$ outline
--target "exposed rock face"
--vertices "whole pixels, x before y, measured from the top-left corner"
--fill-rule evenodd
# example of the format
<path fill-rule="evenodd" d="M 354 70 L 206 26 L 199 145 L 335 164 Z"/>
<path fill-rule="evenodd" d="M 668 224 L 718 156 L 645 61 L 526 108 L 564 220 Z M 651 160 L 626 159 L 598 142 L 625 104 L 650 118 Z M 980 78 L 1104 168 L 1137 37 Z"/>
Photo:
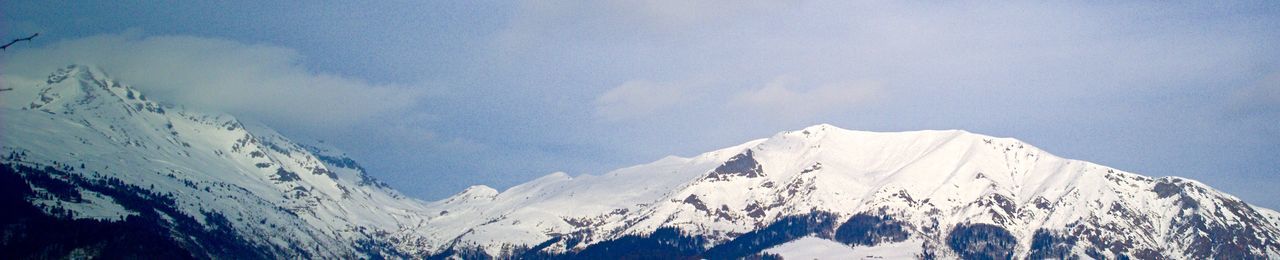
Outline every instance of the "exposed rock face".
<path fill-rule="evenodd" d="M 727 181 L 734 177 L 755 178 L 764 176 L 763 168 L 752 156 L 752 151 L 748 150 L 731 158 L 722 165 L 718 167 L 708 174 L 706 179 L 712 181 Z"/>

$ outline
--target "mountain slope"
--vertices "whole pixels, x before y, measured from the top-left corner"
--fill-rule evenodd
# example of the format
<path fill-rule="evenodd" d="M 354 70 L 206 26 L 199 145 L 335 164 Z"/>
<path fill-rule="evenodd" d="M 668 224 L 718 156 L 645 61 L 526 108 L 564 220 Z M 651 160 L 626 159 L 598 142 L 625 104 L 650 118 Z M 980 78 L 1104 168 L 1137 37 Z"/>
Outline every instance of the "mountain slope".
<path fill-rule="evenodd" d="M 158 103 L 91 66 L 70 66 L 53 73 L 45 82 L 0 90 L 1 204 L 12 213 L 0 217 L 0 227 L 8 236 L 0 241 L 0 258 L 132 257 L 195 258 L 623 258 L 732 258 L 806 255 L 805 248 L 867 256 L 884 256 L 904 250 L 919 258 L 1202 258 L 1253 259 L 1280 258 L 1280 214 L 1247 203 L 1195 181 L 1176 177 L 1152 178 L 1081 161 L 1060 158 L 1015 139 L 993 137 L 956 130 L 883 133 L 844 130 L 830 125 L 818 125 L 686 158 L 671 157 L 598 175 L 551 174 L 502 191 L 478 185 L 443 200 L 428 203 L 406 198 L 366 174 L 361 166 L 337 149 L 321 143 L 297 143 L 263 125 L 243 122 L 229 115 L 197 112 Z"/>
<path fill-rule="evenodd" d="M 503 245 L 543 245 L 544 252 L 559 253 L 587 250 L 596 244 L 671 228 L 707 239 L 703 247 L 730 248 L 732 243 L 778 243 L 813 234 L 852 244 L 871 245 L 915 239 L 922 240 L 928 256 L 975 257 L 1051 257 L 1071 255 L 1107 258 L 1126 256 L 1145 258 L 1272 258 L 1280 256 L 1279 231 L 1272 211 L 1256 208 L 1195 181 L 1174 177 L 1150 178 L 1086 162 L 1059 158 L 1015 139 L 990 137 L 961 131 L 931 131 L 880 133 L 843 130 L 829 125 L 819 125 L 688 158 L 670 158 L 597 176 L 586 175 L 574 178 L 558 172 L 500 193 L 477 187 L 448 200 L 431 205 L 432 210 L 456 215 L 427 220 L 435 236 L 448 238 L 454 247 L 476 247 L 491 255 L 511 254 Z M 796 222 L 814 226 L 791 237 L 771 238 L 756 236 L 787 217 L 810 216 L 815 220 Z M 746 247 L 736 257 L 768 247 Z"/>
<path fill-rule="evenodd" d="M 48 211 L 64 212 L 69 219 L 116 220 L 135 218 L 161 223 L 145 223 L 167 229 L 152 235 L 168 236 L 182 244 L 211 244 L 218 241 L 184 241 L 193 230 L 222 228 L 223 235 L 213 240 L 236 241 L 226 252 L 196 249 L 192 254 L 199 258 L 236 253 L 275 258 L 300 257 L 338 258 L 411 252 L 418 248 L 374 247 L 399 233 L 413 231 L 422 203 L 397 194 L 364 174 L 363 169 L 339 152 L 319 145 L 298 145 L 268 128 L 242 122 L 228 115 L 202 113 L 161 105 L 131 87 L 113 81 L 97 68 L 71 65 L 52 74 L 44 83 L 28 86 L 16 86 L 2 94 L 4 168 L 52 169 L 14 172 L 31 183 L 33 203 Z M 79 189 L 70 196 L 53 195 L 49 186 L 69 186 Z M 114 202 L 139 195 L 143 201 L 128 205 Z M 51 180 L 43 183 L 30 181 L 41 178 Z"/>

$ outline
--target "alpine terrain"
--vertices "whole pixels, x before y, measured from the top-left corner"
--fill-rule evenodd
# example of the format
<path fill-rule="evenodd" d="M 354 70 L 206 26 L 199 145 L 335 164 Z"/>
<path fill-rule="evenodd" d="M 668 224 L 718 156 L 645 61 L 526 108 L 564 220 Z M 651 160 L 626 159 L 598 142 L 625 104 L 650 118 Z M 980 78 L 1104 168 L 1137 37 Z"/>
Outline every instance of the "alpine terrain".
<path fill-rule="evenodd" d="M 1193 180 L 1175 177 L 1148 177 L 1087 162 L 1060 158 L 1015 139 L 993 137 L 956 130 L 883 133 L 845 130 L 831 125 L 817 125 L 690 157 L 671 157 L 598 175 L 551 174 L 502 191 L 477 185 L 441 201 L 425 202 L 406 197 L 371 177 L 341 151 L 323 143 L 290 140 L 265 125 L 238 120 L 230 115 L 196 111 L 156 101 L 93 66 L 72 65 L 56 71 L 39 84 L 7 86 L 0 93 L 3 156 L 0 186 L 0 259 L 109 257 L 168 258 L 441 258 L 604 259 L 627 258 L 763 258 L 1088 259 L 1280 259 L 1280 213 L 1252 205 Z"/>

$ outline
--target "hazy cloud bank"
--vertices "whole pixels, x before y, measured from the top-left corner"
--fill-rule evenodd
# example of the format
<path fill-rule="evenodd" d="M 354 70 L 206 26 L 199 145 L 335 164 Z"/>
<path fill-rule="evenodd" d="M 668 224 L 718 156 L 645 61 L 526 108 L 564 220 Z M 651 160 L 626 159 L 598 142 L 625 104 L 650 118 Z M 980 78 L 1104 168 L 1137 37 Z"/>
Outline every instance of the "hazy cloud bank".
<path fill-rule="evenodd" d="M 340 127 L 369 118 L 410 108 L 424 95 L 423 90 L 398 86 L 370 84 L 358 78 L 311 71 L 304 66 L 303 59 L 295 50 L 276 46 L 242 43 L 230 40 L 187 36 L 143 36 L 135 31 L 119 34 L 107 34 L 59 42 L 40 48 L 15 50 L 8 53 L 2 64 L 5 77 L 40 79 L 62 66 L 73 64 L 97 65 L 122 82 L 133 85 L 161 101 L 195 108 L 232 113 L 297 128 L 314 127 Z"/>

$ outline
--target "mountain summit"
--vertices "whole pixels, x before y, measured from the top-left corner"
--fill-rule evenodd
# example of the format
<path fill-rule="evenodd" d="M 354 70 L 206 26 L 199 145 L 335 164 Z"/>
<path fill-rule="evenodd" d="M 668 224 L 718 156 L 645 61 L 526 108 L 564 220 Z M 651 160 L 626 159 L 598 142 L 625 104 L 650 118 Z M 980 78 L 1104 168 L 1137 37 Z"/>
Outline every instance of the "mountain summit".
<path fill-rule="evenodd" d="M 425 202 L 403 197 L 372 177 L 338 149 L 318 143 L 295 142 L 263 125 L 244 123 L 229 115 L 198 112 L 160 104 L 94 67 L 73 65 L 55 72 L 44 82 L 0 92 L 3 150 L 0 199 L 11 213 L 0 218 L 7 239 L 0 241 L 0 258 L 109 257 L 221 258 L 681 258 L 802 257 L 814 250 L 853 257 L 1002 259 L 1006 258 L 1280 259 L 1280 213 L 1254 206 L 1195 181 L 1176 177 L 1152 178 L 1082 161 L 1060 158 L 1016 139 L 991 137 L 959 130 L 882 133 L 846 130 L 825 123 L 686 158 L 671 157 L 598 175 L 551 174 L 501 191 L 480 184 L 441 201 Z"/>
<path fill-rule="evenodd" d="M 240 121 L 230 115 L 190 111 L 157 103 L 138 90 L 109 77 L 103 70 L 92 66 L 74 65 L 59 69 L 40 84 L 13 86 L 11 91 L 0 92 L 0 111 L 3 115 L 3 161 L 7 181 L 30 184 L 5 190 L 5 196 L 24 199 L 30 205 L 10 205 L 18 211 L 7 219 L 6 233 L 19 234 L 2 245 L 7 258 L 58 258 L 78 255 L 144 258 L 153 251 L 165 249 L 198 258 L 248 257 L 253 258 L 348 258 L 375 255 L 394 255 L 400 251 L 382 242 L 403 232 L 420 216 L 420 202 L 405 198 L 365 174 L 363 168 L 340 152 L 320 144 L 295 143 L 267 127 Z M 161 247 L 127 240 L 164 241 Z M 11 241 L 27 241 L 35 245 L 15 244 Z M 102 230 L 97 233 L 78 230 Z"/>
<path fill-rule="evenodd" d="M 488 202 L 463 205 L 433 205 L 463 217 L 430 219 L 431 232 L 454 238 L 454 247 L 475 247 L 491 255 L 503 255 L 500 245 L 541 245 L 543 251 L 593 253 L 592 249 L 626 237 L 645 237 L 668 228 L 697 239 L 676 239 L 694 249 L 687 252 L 715 258 L 747 256 L 780 244 L 808 236 L 869 249 L 885 244 L 915 252 L 918 257 L 1005 258 L 1067 258 L 1075 256 L 1098 258 L 1275 258 L 1280 251 L 1276 212 L 1252 206 L 1193 180 L 1173 177 L 1151 178 L 1087 162 L 1060 158 L 1016 139 L 992 137 L 958 130 L 884 133 L 845 130 L 825 123 L 689 158 L 670 158 L 597 176 L 545 177 L 504 191 Z"/>

